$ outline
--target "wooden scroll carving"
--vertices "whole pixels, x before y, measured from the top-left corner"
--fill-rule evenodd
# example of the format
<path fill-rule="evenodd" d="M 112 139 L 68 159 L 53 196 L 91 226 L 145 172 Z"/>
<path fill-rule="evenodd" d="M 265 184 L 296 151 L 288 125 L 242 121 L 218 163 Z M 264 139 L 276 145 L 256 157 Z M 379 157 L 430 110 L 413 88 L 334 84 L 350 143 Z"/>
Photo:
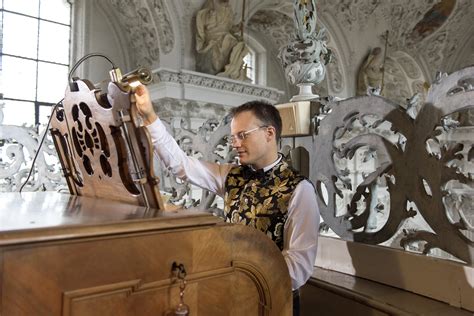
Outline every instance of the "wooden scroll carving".
<path fill-rule="evenodd" d="M 71 83 L 66 92 L 62 109 L 56 109 L 51 122 L 51 132 L 65 176 L 70 193 L 74 195 L 104 198 L 160 209 L 164 209 L 158 185 L 159 179 L 154 173 L 153 162 L 153 149 L 149 134 L 144 127 L 140 127 L 138 114 L 134 102 L 131 86 L 124 84 L 109 82 L 107 94 L 96 88 L 90 81 L 78 79 Z"/>
<path fill-rule="evenodd" d="M 419 213 L 427 224 L 426 228 L 414 230 L 405 230 L 400 243 L 403 247 L 415 242 L 423 242 L 423 254 L 434 248 L 440 249 L 472 265 L 474 261 L 474 248 L 472 210 L 459 207 L 450 207 L 447 200 L 453 192 L 450 187 L 452 183 L 472 188 L 474 184 L 473 173 L 463 167 L 463 163 L 472 169 L 474 147 L 470 144 L 464 145 L 453 141 L 443 143 L 440 136 L 446 131 L 456 128 L 456 124 L 445 123 L 448 116 L 461 111 L 474 108 L 474 67 L 470 66 L 450 75 L 442 75 L 432 84 L 424 103 L 405 109 L 390 100 L 376 96 L 364 96 L 326 104 L 323 110 L 325 115 L 318 126 L 318 133 L 313 144 L 314 152 L 311 178 L 319 193 L 318 203 L 325 224 L 344 239 L 372 244 L 382 243 L 392 238 L 409 218 L 413 218 Z M 336 162 L 350 159 L 363 147 L 367 148 L 367 156 L 376 157 L 376 163 L 356 184 L 347 169 L 341 169 Z M 384 192 L 389 196 L 383 209 L 377 209 L 377 202 L 373 197 Z M 352 193 L 349 203 L 338 209 L 335 202 L 348 191 Z M 385 132 L 379 129 L 382 124 L 386 124 Z"/>

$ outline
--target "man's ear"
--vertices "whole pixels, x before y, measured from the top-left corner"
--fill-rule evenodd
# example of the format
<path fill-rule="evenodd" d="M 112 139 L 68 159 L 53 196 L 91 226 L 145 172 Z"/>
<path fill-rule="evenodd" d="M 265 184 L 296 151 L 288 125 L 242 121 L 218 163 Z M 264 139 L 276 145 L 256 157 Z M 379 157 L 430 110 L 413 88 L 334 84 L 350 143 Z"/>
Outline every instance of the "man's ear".
<path fill-rule="evenodd" d="M 273 126 L 269 126 L 266 131 L 268 138 L 269 136 L 269 141 L 271 138 L 275 138 L 276 140 L 276 131 L 274 127 Z"/>

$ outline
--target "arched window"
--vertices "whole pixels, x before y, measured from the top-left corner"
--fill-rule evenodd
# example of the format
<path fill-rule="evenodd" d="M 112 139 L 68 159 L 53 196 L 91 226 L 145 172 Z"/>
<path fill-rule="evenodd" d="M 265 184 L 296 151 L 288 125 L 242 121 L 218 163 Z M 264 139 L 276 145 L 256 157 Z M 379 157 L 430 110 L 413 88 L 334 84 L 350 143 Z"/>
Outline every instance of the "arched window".
<path fill-rule="evenodd" d="M 250 82 L 256 84 L 256 54 L 254 50 L 249 47 L 249 52 L 244 58 L 244 66 L 246 69 L 246 73 L 247 77 L 252 81 Z"/>
<path fill-rule="evenodd" d="M 0 5 L 0 32 L 0 91 L 3 95 L 3 124 L 20 125 L 34 125 L 47 122 L 47 118 L 50 114 L 52 106 L 63 98 L 66 86 L 69 66 L 71 17 L 71 4 L 65 0 L 1 0 Z"/>
<path fill-rule="evenodd" d="M 250 35 L 246 33 L 245 37 L 245 41 L 249 49 L 249 53 L 245 56 L 244 61 L 247 66 L 247 77 L 251 79 L 252 83 L 260 85 L 266 85 L 266 68 L 267 62 L 266 51 L 264 47 L 256 40 Z"/>

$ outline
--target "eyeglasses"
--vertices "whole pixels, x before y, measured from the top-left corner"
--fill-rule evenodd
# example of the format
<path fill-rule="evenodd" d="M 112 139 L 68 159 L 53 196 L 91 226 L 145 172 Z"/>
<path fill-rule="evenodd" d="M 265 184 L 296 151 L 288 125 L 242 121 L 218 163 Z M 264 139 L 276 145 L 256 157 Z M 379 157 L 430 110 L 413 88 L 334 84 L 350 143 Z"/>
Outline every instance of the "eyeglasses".
<path fill-rule="evenodd" d="M 233 144 L 236 140 L 242 141 L 246 139 L 249 134 L 262 128 L 267 128 L 270 126 L 265 125 L 263 126 L 257 127 L 247 131 L 243 131 L 239 132 L 234 135 L 230 135 L 228 138 L 228 140 L 229 144 Z"/>

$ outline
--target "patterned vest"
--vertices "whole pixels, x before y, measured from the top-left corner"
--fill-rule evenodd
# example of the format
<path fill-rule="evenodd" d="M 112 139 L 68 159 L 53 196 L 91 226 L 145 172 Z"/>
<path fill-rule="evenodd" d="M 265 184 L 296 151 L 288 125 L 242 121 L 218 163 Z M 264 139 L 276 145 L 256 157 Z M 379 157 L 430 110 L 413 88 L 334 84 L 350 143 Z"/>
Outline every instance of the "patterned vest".
<path fill-rule="evenodd" d="M 226 191 L 224 199 L 224 213 L 226 222 L 242 224 L 254 227 L 263 232 L 274 241 L 281 251 L 283 248 L 283 228 L 288 216 L 288 209 L 289 201 L 298 183 L 305 179 L 295 171 L 291 169 L 287 163 L 282 160 L 271 169 L 256 178 L 248 175 L 250 173 L 255 173 L 247 166 L 237 166 L 231 169 L 226 179 L 225 185 Z"/>

